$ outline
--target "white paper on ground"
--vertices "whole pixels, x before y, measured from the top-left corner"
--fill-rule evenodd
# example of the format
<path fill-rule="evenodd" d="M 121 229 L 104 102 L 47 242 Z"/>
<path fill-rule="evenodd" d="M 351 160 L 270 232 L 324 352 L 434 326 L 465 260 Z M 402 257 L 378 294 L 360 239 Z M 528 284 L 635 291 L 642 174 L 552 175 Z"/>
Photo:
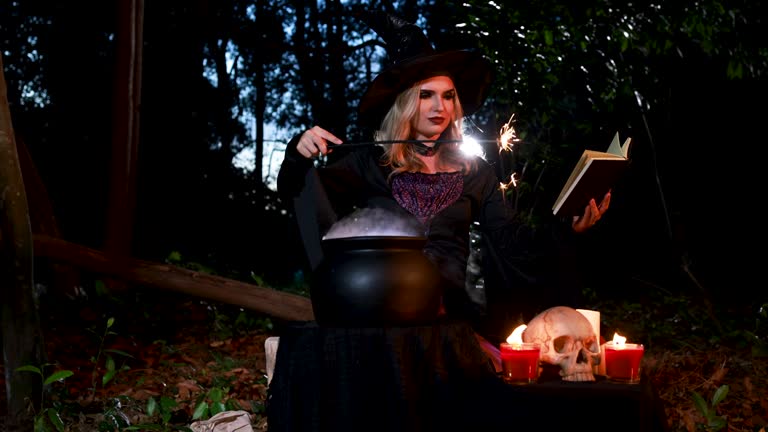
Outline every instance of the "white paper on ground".
<path fill-rule="evenodd" d="M 190 425 L 190 429 L 194 432 L 253 432 L 249 413 L 245 411 L 239 410 L 237 411 L 227 411 L 219 413 L 207 420 L 195 422 Z"/>

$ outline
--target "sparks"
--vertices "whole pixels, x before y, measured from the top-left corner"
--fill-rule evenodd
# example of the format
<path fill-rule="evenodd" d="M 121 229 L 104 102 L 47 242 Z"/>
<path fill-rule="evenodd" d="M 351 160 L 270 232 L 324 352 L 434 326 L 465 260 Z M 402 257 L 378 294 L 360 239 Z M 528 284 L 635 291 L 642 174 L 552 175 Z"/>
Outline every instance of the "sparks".
<path fill-rule="evenodd" d="M 499 151 L 511 151 L 513 144 L 514 143 L 519 141 L 519 138 L 517 137 L 515 129 L 511 126 L 514 118 L 514 114 L 513 113 L 508 122 L 502 126 L 498 143 L 499 147 Z"/>
<path fill-rule="evenodd" d="M 507 123 L 502 126 L 497 143 L 499 147 L 499 154 L 503 151 L 511 151 L 514 143 L 519 142 L 519 138 L 517 137 L 516 132 L 512 125 L 514 119 L 514 115 L 513 113 Z M 501 182 L 500 185 L 500 191 L 505 192 L 511 187 L 516 188 L 517 184 L 516 174 L 514 172 L 510 175 L 510 179 L 507 183 Z M 506 196 L 506 193 L 503 194 Z M 502 162 L 503 164 L 503 157 Z"/>
<path fill-rule="evenodd" d="M 510 178 L 509 182 L 505 183 L 500 183 L 500 187 L 502 191 L 505 191 L 511 187 L 513 187 L 513 188 L 517 186 L 517 180 L 515 177 L 515 173 L 510 174 Z"/>

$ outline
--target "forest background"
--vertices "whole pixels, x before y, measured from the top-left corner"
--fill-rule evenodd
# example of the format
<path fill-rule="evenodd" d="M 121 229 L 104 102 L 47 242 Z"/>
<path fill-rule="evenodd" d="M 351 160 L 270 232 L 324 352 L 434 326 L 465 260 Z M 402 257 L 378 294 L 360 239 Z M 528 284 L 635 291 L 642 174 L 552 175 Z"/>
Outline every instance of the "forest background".
<path fill-rule="evenodd" d="M 721 330 L 755 330 L 766 302 L 760 259 L 762 175 L 759 154 L 766 111 L 768 51 L 765 41 L 765 4 L 744 0 L 627 3 L 594 0 L 574 6 L 558 1 L 507 2 L 465 1 L 250 1 L 78 2 L 1 0 L 0 5 L 0 47 L 11 116 L 18 146 L 27 151 L 45 190 L 28 190 L 32 228 L 36 233 L 51 222 L 38 220 L 39 214 L 54 215 L 57 236 L 74 243 L 153 262 L 170 262 L 244 281 L 300 292 L 307 286 L 307 264 L 288 204 L 280 201 L 271 186 L 274 180 L 270 164 L 290 136 L 314 124 L 324 124 L 349 140 L 369 138 L 356 124 L 355 105 L 378 68 L 384 51 L 372 31 L 354 13 L 366 9 L 388 10 L 422 26 L 437 47 L 481 49 L 498 67 L 490 99 L 472 119 L 477 137 L 490 141 L 484 151 L 499 169 L 500 183 L 515 173 L 518 185 L 507 192 L 511 202 L 535 224 L 550 215 L 551 204 L 583 149 L 604 150 L 615 133 L 633 138 L 631 171 L 614 189 L 611 209 L 595 230 L 587 264 L 593 267 L 588 285 L 593 298 L 634 303 L 659 301 L 657 296 L 681 298 L 709 313 L 684 315 L 692 330 L 711 325 Z M 511 151 L 499 154 L 494 139 L 511 117 L 520 140 Z M 125 29 L 140 33 L 137 63 L 127 68 L 119 54 L 126 46 Z M 139 105 L 123 98 L 126 69 L 137 75 Z M 55 282 L 48 266 L 38 266 L 35 276 L 41 286 Z M 132 109 L 133 129 L 125 130 L 120 116 Z M 236 162 L 246 153 L 256 154 L 252 166 Z M 51 205 L 49 213 L 35 211 L 42 201 Z"/>

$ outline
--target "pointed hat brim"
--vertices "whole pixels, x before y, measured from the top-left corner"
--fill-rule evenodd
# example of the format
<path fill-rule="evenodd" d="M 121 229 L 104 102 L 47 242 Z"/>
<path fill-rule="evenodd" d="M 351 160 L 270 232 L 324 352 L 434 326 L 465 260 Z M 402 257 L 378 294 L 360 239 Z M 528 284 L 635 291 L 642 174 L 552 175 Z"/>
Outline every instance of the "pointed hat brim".
<path fill-rule="evenodd" d="M 361 121 L 369 126 L 377 127 L 394 102 L 398 94 L 418 82 L 436 76 L 446 75 L 452 78 L 464 111 L 465 116 L 471 115 L 481 107 L 486 98 L 494 77 L 492 65 L 489 61 L 477 52 L 468 50 L 455 50 L 416 56 L 399 62 L 385 69 L 374 79 L 361 99 L 358 109 Z"/>

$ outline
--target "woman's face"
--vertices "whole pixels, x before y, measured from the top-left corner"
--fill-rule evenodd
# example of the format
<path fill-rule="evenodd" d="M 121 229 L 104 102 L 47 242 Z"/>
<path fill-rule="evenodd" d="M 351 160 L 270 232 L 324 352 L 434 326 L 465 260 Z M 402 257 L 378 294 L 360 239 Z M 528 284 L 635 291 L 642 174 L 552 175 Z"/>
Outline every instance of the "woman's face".
<path fill-rule="evenodd" d="M 454 116 L 456 92 L 452 79 L 447 76 L 436 76 L 423 81 L 420 85 L 419 93 L 418 112 L 417 116 L 412 120 L 412 127 L 415 135 L 414 139 L 423 139 L 428 140 L 437 139 L 440 135 L 450 124 Z M 435 143 L 425 143 L 429 146 L 433 146 Z"/>

